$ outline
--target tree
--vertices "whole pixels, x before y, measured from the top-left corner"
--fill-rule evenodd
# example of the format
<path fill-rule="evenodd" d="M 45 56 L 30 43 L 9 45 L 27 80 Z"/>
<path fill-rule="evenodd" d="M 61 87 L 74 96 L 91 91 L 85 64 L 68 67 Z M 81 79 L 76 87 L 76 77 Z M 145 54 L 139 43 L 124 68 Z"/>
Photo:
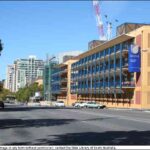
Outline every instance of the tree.
<path fill-rule="evenodd" d="M 0 100 L 6 100 L 7 96 L 11 96 L 10 95 L 15 97 L 15 95 L 12 91 L 11 93 L 8 89 L 4 89 L 4 87 L 0 92 Z"/>
<path fill-rule="evenodd" d="M 38 83 L 34 83 L 29 86 L 27 86 L 18 90 L 17 94 L 16 92 L 16 97 L 18 101 L 22 101 L 25 102 L 29 101 L 29 98 L 34 96 L 35 94 L 35 92 L 41 92 L 39 93 L 43 94 L 43 85 L 38 85 Z"/>

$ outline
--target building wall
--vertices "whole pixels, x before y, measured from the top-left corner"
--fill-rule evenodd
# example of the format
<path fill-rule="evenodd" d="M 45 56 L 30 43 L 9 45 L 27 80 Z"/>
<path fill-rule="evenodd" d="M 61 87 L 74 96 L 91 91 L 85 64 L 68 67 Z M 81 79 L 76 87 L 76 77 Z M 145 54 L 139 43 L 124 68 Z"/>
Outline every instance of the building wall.
<path fill-rule="evenodd" d="M 76 62 L 78 60 L 69 60 L 67 61 L 68 69 L 68 77 L 67 90 L 68 88 L 67 95 L 67 106 L 72 106 L 73 103 L 77 101 L 76 100 L 71 93 L 71 83 L 72 85 L 71 74 L 72 72 L 71 67 L 72 63 Z"/>
<path fill-rule="evenodd" d="M 123 90 L 124 90 L 124 94 L 122 94 L 122 96 L 128 94 L 129 97 L 132 92 L 133 89 L 133 96 L 131 95 L 131 98 L 127 97 L 127 98 L 120 97 L 122 98 L 114 98 L 110 93 L 107 98 L 106 96 L 102 97 L 100 95 L 88 94 L 81 94 L 75 93 L 77 92 L 72 93 L 73 96 L 72 97 L 78 101 L 83 100 L 81 101 L 93 100 L 105 104 L 109 107 L 128 108 L 132 108 L 145 109 L 150 108 L 150 26 L 143 26 L 133 31 L 126 35 L 133 37 L 134 41 L 133 42 L 141 47 L 141 72 L 139 73 L 134 73 L 134 76 L 133 81 L 135 81 L 135 84 L 133 88 L 124 87 Z M 113 46 L 115 42 L 120 41 L 121 44 L 124 41 L 129 40 L 124 36 L 120 36 L 106 43 L 101 45 L 90 51 L 88 51 L 78 56 L 79 61 L 80 60 L 85 57 L 92 54 L 102 50 L 106 49 L 111 46 Z"/>
<path fill-rule="evenodd" d="M 31 56 L 30 55 L 29 59 L 19 59 L 15 61 L 13 65 L 8 65 L 7 71 L 6 74 L 6 88 L 13 92 L 17 92 L 19 88 L 23 88 L 24 87 L 28 84 L 31 84 L 33 81 L 39 77 L 43 76 L 44 63 L 43 60 L 39 60 L 35 58 L 37 57 Z M 10 80 L 11 77 L 11 82 Z M 11 71 L 12 70 L 14 71 Z"/>
<path fill-rule="evenodd" d="M 52 94 L 52 75 L 55 69 L 54 70 L 55 66 L 59 63 L 57 61 L 53 61 L 51 62 L 47 62 L 44 66 L 43 78 L 44 92 L 44 99 L 46 100 L 50 100 L 50 98 Z"/>
<path fill-rule="evenodd" d="M 14 92 L 15 84 L 15 66 L 13 65 L 8 65 L 6 71 L 6 81 L 5 88 L 11 90 L 9 91 Z"/>
<path fill-rule="evenodd" d="M 52 88 L 52 92 L 53 96 L 55 96 L 57 101 L 64 101 L 65 105 L 67 106 L 71 106 L 74 101 L 75 103 L 75 99 L 72 99 L 72 96 L 70 92 L 71 88 L 71 64 L 77 60 L 69 60 L 61 64 L 58 64 L 52 75 L 52 81 L 53 79 Z M 64 82 L 63 86 L 62 84 L 63 80 L 67 79 L 66 78 L 68 79 Z"/>

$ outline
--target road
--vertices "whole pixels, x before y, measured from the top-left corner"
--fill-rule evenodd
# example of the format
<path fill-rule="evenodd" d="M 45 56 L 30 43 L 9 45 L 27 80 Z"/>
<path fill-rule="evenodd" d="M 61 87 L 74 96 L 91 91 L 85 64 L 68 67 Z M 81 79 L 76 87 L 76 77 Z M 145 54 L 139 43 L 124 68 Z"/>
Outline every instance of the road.
<path fill-rule="evenodd" d="M 75 109 L 69 108 L 63 109 L 59 109 L 44 107 L 36 107 L 14 106 L 9 106 L 4 110 L 0 110 L 0 145 L 150 145 L 150 113 L 146 112 L 138 111 L 123 110 L 101 109 L 100 110 L 94 109 Z"/>

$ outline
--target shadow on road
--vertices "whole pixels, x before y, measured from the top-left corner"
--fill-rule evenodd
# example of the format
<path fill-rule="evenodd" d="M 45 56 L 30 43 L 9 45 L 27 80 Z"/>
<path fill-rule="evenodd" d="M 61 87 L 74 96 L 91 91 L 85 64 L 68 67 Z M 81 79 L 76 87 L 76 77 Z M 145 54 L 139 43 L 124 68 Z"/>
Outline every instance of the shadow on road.
<path fill-rule="evenodd" d="M 68 124 L 76 120 L 72 119 L 31 119 L 27 120 L 17 119 L 1 119 L 0 122 L 0 129 L 16 128 L 21 128 L 36 127 L 36 128 L 40 127 L 44 127 L 55 126 Z"/>
<path fill-rule="evenodd" d="M 130 132 L 122 131 L 108 131 L 110 132 L 95 133 L 95 132 L 77 133 L 72 133 L 61 135 L 52 135 L 44 139 L 37 139 L 36 141 L 30 142 L 15 143 L 7 144 L 5 145 L 149 145 L 150 143 L 150 131 L 128 131 Z M 55 137 L 56 138 L 51 138 L 51 136 Z"/>
<path fill-rule="evenodd" d="M 78 108 L 70 107 L 61 108 L 57 107 L 43 107 L 45 106 L 39 107 L 35 107 L 21 106 L 16 107 L 18 106 L 14 107 L 16 106 L 12 107 L 5 107 L 5 109 L 0 109 L 0 111 L 6 112 L 10 112 L 13 111 L 11 112 L 20 111 L 29 111 L 36 110 L 41 109 L 39 110 L 44 109 L 76 109 Z"/>

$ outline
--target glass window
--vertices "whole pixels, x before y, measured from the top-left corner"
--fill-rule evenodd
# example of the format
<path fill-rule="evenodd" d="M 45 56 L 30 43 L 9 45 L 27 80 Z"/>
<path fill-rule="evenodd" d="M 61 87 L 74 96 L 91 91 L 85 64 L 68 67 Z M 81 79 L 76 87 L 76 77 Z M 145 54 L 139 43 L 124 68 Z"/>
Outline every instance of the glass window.
<path fill-rule="evenodd" d="M 119 51 L 120 49 L 120 44 L 117 44 L 116 47 L 116 51 Z"/>
<path fill-rule="evenodd" d="M 105 51 L 105 55 L 108 55 L 109 49 L 106 49 Z"/>
<path fill-rule="evenodd" d="M 92 55 L 88 56 L 88 61 L 91 61 L 91 56 Z"/>
<path fill-rule="evenodd" d="M 99 53 L 96 53 L 96 59 L 99 58 Z"/>
<path fill-rule="evenodd" d="M 110 49 L 110 53 L 113 53 L 114 51 L 114 47 L 111 47 Z"/>

